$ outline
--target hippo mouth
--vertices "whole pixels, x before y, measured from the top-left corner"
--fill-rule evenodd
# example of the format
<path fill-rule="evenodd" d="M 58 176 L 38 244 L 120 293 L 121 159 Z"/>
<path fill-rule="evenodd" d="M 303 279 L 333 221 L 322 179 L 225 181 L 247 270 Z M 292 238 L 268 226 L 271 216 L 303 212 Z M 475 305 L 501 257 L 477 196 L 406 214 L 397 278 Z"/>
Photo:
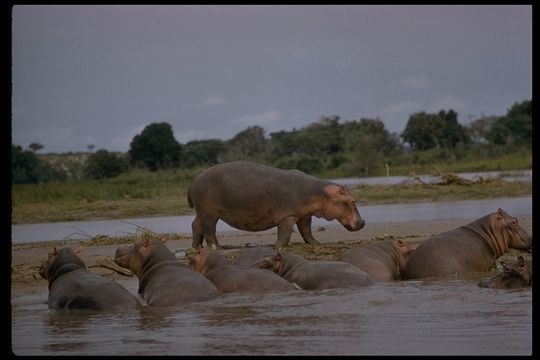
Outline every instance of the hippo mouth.
<path fill-rule="evenodd" d="M 349 231 L 357 231 L 361 229 L 365 226 L 365 220 L 363 219 L 361 219 L 353 226 L 349 224 L 344 225 L 345 228 Z"/>

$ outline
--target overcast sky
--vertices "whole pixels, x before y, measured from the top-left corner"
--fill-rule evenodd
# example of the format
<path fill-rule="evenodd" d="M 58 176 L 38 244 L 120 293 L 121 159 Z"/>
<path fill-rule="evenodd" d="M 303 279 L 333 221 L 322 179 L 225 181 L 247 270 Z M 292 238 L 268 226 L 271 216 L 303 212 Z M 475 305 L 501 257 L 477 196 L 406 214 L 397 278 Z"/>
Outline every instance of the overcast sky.
<path fill-rule="evenodd" d="M 428 6 L 369 6 L 363 5 L 331 6 L 150 6 L 146 5 L 92 6 L 30 6 L 16 5 L 12 14 L 12 143 L 26 147 L 33 142 L 44 144 L 43 152 L 87 151 L 87 145 L 94 144 L 96 150 L 127 151 L 132 138 L 152 122 L 169 122 L 178 142 L 215 138 L 226 140 L 249 126 L 258 125 L 264 128 L 267 136 L 274 131 L 297 129 L 317 121 L 323 116 L 339 115 L 343 121 L 380 117 L 389 131 L 401 134 L 411 113 L 422 111 L 432 112 L 451 108 L 458 112 L 458 119 L 463 125 L 482 115 L 503 115 L 514 102 L 532 99 L 532 5 Z"/>

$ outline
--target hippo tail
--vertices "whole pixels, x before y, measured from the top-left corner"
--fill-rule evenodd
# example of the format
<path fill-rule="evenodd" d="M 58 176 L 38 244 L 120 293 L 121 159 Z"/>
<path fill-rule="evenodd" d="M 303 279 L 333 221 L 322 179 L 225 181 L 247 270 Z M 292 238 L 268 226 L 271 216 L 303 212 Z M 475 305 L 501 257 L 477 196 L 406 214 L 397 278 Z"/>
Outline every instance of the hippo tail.
<path fill-rule="evenodd" d="M 188 189 L 187 198 L 188 204 L 190 208 L 193 208 L 194 206 L 193 201 L 192 201 L 190 193 L 191 187 Z"/>

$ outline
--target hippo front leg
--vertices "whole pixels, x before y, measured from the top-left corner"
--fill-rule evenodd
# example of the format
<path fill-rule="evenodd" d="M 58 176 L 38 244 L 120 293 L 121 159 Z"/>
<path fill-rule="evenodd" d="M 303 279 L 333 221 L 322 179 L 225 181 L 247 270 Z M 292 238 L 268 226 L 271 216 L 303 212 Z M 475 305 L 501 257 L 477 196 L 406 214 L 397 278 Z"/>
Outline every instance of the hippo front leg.
<path fill-rule="evenodd" d="M 305 242 L 311 245 L 315 245 L 320 244 L 312 235 L 311 228 L 311 223 L 312 219 L 311 215 L 309 215 L 304 217 L 297 221 L 297 226 L 300 233 Z"/>
<path fill-rule="evenodd" d="M 287 246 L 292 234 L 293 229 L 293 225 L 297 220 L 293 217 L 286 217 L 280 221 L 277 225 L 278 231 L 278 238 L 276 244 L 276 248 L 278 250 Z"/>

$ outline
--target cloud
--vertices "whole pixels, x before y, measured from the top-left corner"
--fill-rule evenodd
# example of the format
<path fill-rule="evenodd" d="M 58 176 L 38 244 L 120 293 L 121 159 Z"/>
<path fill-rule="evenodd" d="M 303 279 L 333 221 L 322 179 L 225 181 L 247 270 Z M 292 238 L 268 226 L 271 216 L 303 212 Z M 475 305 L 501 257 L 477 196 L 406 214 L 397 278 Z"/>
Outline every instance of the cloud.
<path fill-rule="evenodd" d="M 381 112 L 381 114 L 386 115 L 390 114 L 411 113 L 415 111 L 419 111 L 421 105 L 413 102 L 398 102 L 400 103 L 396 103 L 390 104 L 384 108 Z"/>
<path fill-rule="evenodd" d="M 209 95 L 209 96 L 205 98 L 201 101 L 199 105 L 203 107 L 211 107 L 216 106 L 223 105 L 227 104 L 227 101 L 222 97 L 214 95 Z"/>
<path fill-rule="evenodd" d="M 184 144 L 190 141 L 197 140 L 201 140 L 218 139 L 222 137 L 209 131 L 204 131 L 191 129 L 184 131 L 175 131 L 174 134 L 175 139 L 180 143 Z"/>
<path fill-rule="evenodd" d="M 431 87 L 431 83 L 427 77 L 423 76 L 413 76 L 409 77 L 401 78 L 400 81 L 401 84 L 414 89 L 427 89 Z"/>
<path fill-rule="evenodd" d="M 278 111 L 273 109 L 259 114 L 249 114 L 245 116 L 239 118 L 233 119 L 230 122 L 231 124 L 240 125 L 244 127 L 252 126 L 256 125 L 263 126 L 271 124 L 277 122 L 280 118 Z"/>
<path fill-rule="evenodd" d="M 130 146 L 131 142 L 136 135 L 141 133 L 148 124 L 144 123 L 145 124 L 140 124 L 136 126 L 122 132 L 112 140 L 111 150 L 122 151 L 128 151 Z"/>

